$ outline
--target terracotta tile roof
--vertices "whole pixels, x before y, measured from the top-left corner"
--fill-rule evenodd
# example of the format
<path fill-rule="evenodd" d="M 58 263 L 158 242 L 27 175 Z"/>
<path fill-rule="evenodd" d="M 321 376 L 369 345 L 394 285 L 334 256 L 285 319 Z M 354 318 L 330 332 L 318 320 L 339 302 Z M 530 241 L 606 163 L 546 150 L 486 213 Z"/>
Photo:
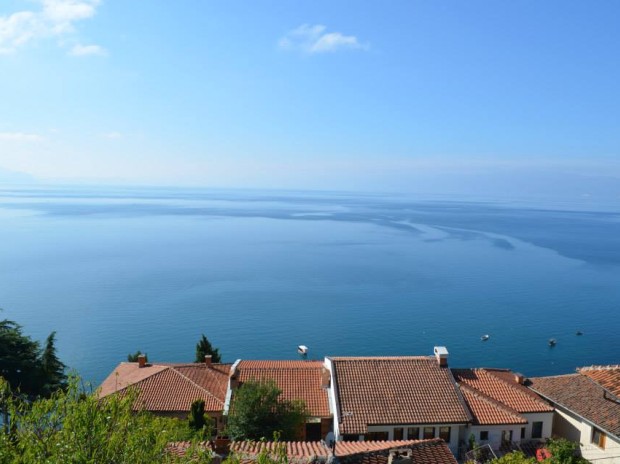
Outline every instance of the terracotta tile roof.
<path fill-rule="evenodd" d="M 343 464 L 387 464 L 390 450 L 397 449 L 410 449 L 413 463 L 420 464 L 453 464 L 457 462 L 445 442 L 440 439 L 423 440 L 348 442 L 337 442 L 335 454 Z M 272 450 L 278 446 L 285 445 L 287 457 L 292 461 L 300 463 L 325 462 L 332 455 L 331 450 L 321 442 L 284 442 L 276 444 L 272 442 L 232 442 L 231 451 L 238 454 L 242 463 L 253 463 L 260 452 L 265 449 Z M 175 442 L 166 447 L 169 453 L 180 456 L 184 455 L 191 445 L 187 442 Z M 212 450 L 212 444 L 205 442 L 199 445 Z"/>
<path fill-rule="evenodd" d="M 431 440 L 423 440 L 411 445 L 398 446 L 398 448 L 406 448 L 411 449 L 411 455 L 412 463 L 417 464 L 458 464 L 446 443 L 440 439 L 433 439 Z M 387 464 L 389 459 L 389 454 L 390 450 L 383 450 L 381 451 L 367 452 L 340 457 L 341 464 Z"/>
<path fill-rule="evenodd" d="M 566 375 L 548 377 L 530 378 L 528 384 L 529 388 L 558 405 L 570 410 L 609 433 L 620 437 L 620 403 L 617 398 L 607 393 L 605 389 L 591 380 L 588 376 L 577 373 Z"/>
<path fill-rule="evenodd" d="M 506 406 L 501 403 L 462 383 L 461 391 L 468 407 L 473 417 L 473 423 L 476 425 L 492 425 L 515 424 L 524 424 L 528 422 L 526 418 L 513 409 Z"/>
<path fill-rule="evenodd" d="M 298 360 L 294 361 L 263 361 L 241 360 L 236 369 L 238 380 L 242 383 L 251 379 L 256 380 L 273 380 L 282 391 L 282 398 L 289 400 L 303 400 L 311 417 L 331 417 L 328 400 L 327 390 L 321 387 L 322 379 L 323 362 Z"/>
<path fill-rule="evenodd" d="M 266 450 L 272 451 L 281 446 L 285 446 L 286 450 L 286 455 L 291 458 L 297 458 L 319 456 L 326 456 L 328 452 L 327 448 L 320 442 L 274 442 L 252 441 L 238 441 L 231 444 L 231 451 L 238 454 L 243 457 L 252 457 L 257 455 Z"/>
<path fill-rule="evenodd" d="M 148 364 L 144 368 L 139 368 L 137 363 L 121 363 L 105 380 L 100 387 L 99 394 L 101 398 L 117 392 L 126 392 L 128 387 L 134 387 L 138 389 L 138 398 L 135 408 L 143 407 L 147 410 L 155 412 L 188 412 L 192 402 L 202 398 L 205 402 L 205 411 L 216 412 L 223 410 L 228 382 L 228 372 L 231 366 L 227 364 L 213 364 L 210 368 L 203 364 Z"/>
<path fill-rule="evenodd" d="M 534 394 L 526 387 L 516 382 L 514 378 L 515 374 L 508 370 L 502 369 L 477 368 L 475 369 L 452 369 L 453 374 L 456 381 L 477 391 L 519 413 L 546 412 L 552 412 L 553 408 L 538 396 Z"/>
<path fill-rule="evenodd" d="M 333 357 L 332 359 L 338 390 L 338 398 L 342 423 L 341 431 L 345 434 L 367 433 L 367 425 L 376 424 L 417 424 L 440 423 L 469 423 L 470 417 L 449 369 L 440 367 L 434 357 Z"/>
<path fill-rule="evenodd" d="M 608 366 L 591 366 L 578 369 L 579 373 L 584 375 L 591 379 L 607 390 L 612 394 L 620 398 L 620 365 L 612 365 Z"/>
<path fill-rule="evenodd" d="M 250 456 L 259 454 L 262 450 L 274 450 L 276 446 L 285 444 L 287 456 L 292 457 L 328 456 L 332 451 L 321 442 L 285 442 L 279 443 L 271 442 L 249 441 L 232 442 L 231 450 L 244 456 Z M 382 451 L 387 450 L 415 445 L 433 440 L 400 440 L 398 441 L 342 441 L 336 442 L 335 454 L 341 457 L 355 454 Z"/>

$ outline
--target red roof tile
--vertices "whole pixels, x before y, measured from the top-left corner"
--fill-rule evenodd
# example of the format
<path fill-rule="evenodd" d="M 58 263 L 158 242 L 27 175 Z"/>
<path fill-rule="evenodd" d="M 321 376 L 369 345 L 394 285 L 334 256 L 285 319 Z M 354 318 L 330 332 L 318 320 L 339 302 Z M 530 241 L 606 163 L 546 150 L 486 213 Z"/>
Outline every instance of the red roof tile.
<path fill-rule="evenodd" d="M 223 364 L 215 364 L 209 367 L 204 364 L 149 364 L 141 369 L 137 363 L 121 363 L 106 379 L 100 387 L 99 394 L 101 398 L 117 392 L 124 392 L 129 387 L 135 387 L 138 391 L 138 397 L 135 408 L 142 407 L 147 410 L 155 412 L 186 412 L 190 410 L 191 402 L 202 398 L 205 402 L 205 411 L 216 412 L 223 410 L 228 382 L 228 372 L 231 365 Z"/>
<path fill-rule="evenodd" d="M 471 420 L 448 367 L 440 367 L 434 357 L 358 357 L 352 358 L 332 357 L 338 391 L 338 398 L 342 423 L 341 431 L 345 434 L 366 433 L 368 424 L 417 424 L 440 423 L 465 423 Z"/>
<path fill-rule="evenodd" d="M 586 376 L 594 381 L 614 395 L 620 398 L 620 365 L 612 365 L 608 366 L 595 366 L 585 367 L 578 369 L 578 372 Z"/>
<path fill-rule="evenodd" d="M 508 370 L 483 368 L 477 368 L 475 369 L 452 369 L 453 374 L 456 381 L 477 391 L 519 413 L 546 412 L 552 412 L 553 408 L 538 396 L 534 394 L 526 387 L 518 383 L 514 380 L 515 374 Z"/>
<path fill-rule="evenodd" d="M 355 442 L 336 442 L 335 455 L 345 464 L 387 464 L 390 451 L 394 449 L 411 449 L 412 461 L 417 464 L 456 464 L 456 460 L 443 440 L 439 439 L 429 440 L 379 441 Z M 283 442 L 279 443 L 242 441 L 231 443 L 231 451 L 238 454 L 243 462 L 254 462 L 257 455 L 264 450 L 273 450 L 279 446 L 285 446 L 287 457 L 293 462 L 303 462 L 307 463 L 326 460 L 332 455 L 331 450 L 321 442 Z M 178 442 L 169 444 L 167 449 L 171 454 L 182 455 L 190 448 L 190 442 Z M 199 445 L 211 450 L 211 444 L 206 442 Z"/>
<path fill-rule="evenodd" d="M 534 378 L 529 379 L 529 387 L 534 391 L 560 406 L 573 412 L 611 434 L 620 437 L 620 403 L 602 387 L 587 376 L 578 373 L 566 375 Z"/>
<path fill-rule="evenodd" d="M 508 407 L 480 392 L 463 384 L 461 390 L 466 403 L 473 417 L 473 423 L 476 425 L 492 425 L 515 424 L 524 424 L 528 422 L 526 418 L 513 409 Z"/>
<path fill-rule="evenodd" d="M 331 417 L 326 389 L 321 387 L 323 365 L 323 361 L 263 361 L 243 360 L 236 366 L 237 378 L 241 383 L 251 380 L 274 380 L 282 392 L 282 398 L 288 400 L 303 400 L 311 417 Z"/>

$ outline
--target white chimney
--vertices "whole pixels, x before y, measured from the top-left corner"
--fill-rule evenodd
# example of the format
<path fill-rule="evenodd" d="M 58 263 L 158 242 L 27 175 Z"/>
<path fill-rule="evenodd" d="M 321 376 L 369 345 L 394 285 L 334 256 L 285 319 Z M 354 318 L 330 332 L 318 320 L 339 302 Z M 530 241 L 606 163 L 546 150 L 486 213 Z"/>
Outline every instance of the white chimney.
<path fill-rule="evenodd" d="M 449 354 L 446 347 L 442 346 L 435 346 L 434 349 L 434 353 L 440 367 L 447 367 L 448 365 L 448 356 Z"/>

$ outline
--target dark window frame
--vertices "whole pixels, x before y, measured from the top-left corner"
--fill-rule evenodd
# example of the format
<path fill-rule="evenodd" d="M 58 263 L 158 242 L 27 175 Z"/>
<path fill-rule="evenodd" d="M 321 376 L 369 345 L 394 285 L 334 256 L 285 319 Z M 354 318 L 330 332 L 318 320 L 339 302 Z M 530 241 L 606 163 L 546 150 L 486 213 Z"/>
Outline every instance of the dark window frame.
<path fill-rule="evenodd" d="M 532 423 L 532 430 L 531 435 L 532 433 L 532 439 L 541 439 L 543 434 L 544 422 L 542 421 L 536 421 Z M 537 429 L 539 426 L 539 432 Z"/>

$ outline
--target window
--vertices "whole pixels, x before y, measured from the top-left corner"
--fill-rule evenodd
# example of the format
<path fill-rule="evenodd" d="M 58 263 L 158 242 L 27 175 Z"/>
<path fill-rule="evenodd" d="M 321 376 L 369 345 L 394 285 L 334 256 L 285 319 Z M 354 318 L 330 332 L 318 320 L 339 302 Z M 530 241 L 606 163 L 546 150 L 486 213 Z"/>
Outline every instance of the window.
<path fill-rule="evenodd" d="M 450 443 L 451 429 L 451 427 L 440 427 L 439 430 L 439 438 L 443 439 L 446 443 Z"/>
<path fill-rule="evenodd" d="M 435 428 L 433 427 L 424 427 L 423 432 L 423 438 L 426 439 L 430 439 L 435 437 Z"/>
<path fill-rule="evenodd" d="M 404 429 L 402 428 L 394 428 L 394 440 L 403 440 L 404 436 Z"/>
<path fill-rule="evenodd" d="M 605 443 L 606 437 L 605 433 L 599 430 L 600 429 L 593 428 L 592 431 L 592 437 L 591 442 L 599 447 L 603 449 L 605 448 Z"/>
<path fill-rule="evenodd" d="M 480 441 L 488 441 L 489 437 L 489 432 L 487 431 L 480 431 Z"/>
<path fill-rule="evenodd" d="M 389 433 L 387 432 L 368 432 L 365 436 L 365 441 L 387 441 L 389 438 Z"/>
<path fill-rule="evenodd" d="M 532 425 L 532 438 L 542 438 L 542 436 L 543 422 L 533 422 Z"/>
<path fill-rule="evenodd" d="M 418 427 L 410 427 L 408 428 L 407 429 L 407 439 L 419 439 L 420 433 L 420 428 Z"/>
<path fill-rule="evenodd" d="M 522 427 L 521 430 L 520 438 L 523 439 L 525 439 L 526 433 L 526 428 L 524 427 Z"/>

